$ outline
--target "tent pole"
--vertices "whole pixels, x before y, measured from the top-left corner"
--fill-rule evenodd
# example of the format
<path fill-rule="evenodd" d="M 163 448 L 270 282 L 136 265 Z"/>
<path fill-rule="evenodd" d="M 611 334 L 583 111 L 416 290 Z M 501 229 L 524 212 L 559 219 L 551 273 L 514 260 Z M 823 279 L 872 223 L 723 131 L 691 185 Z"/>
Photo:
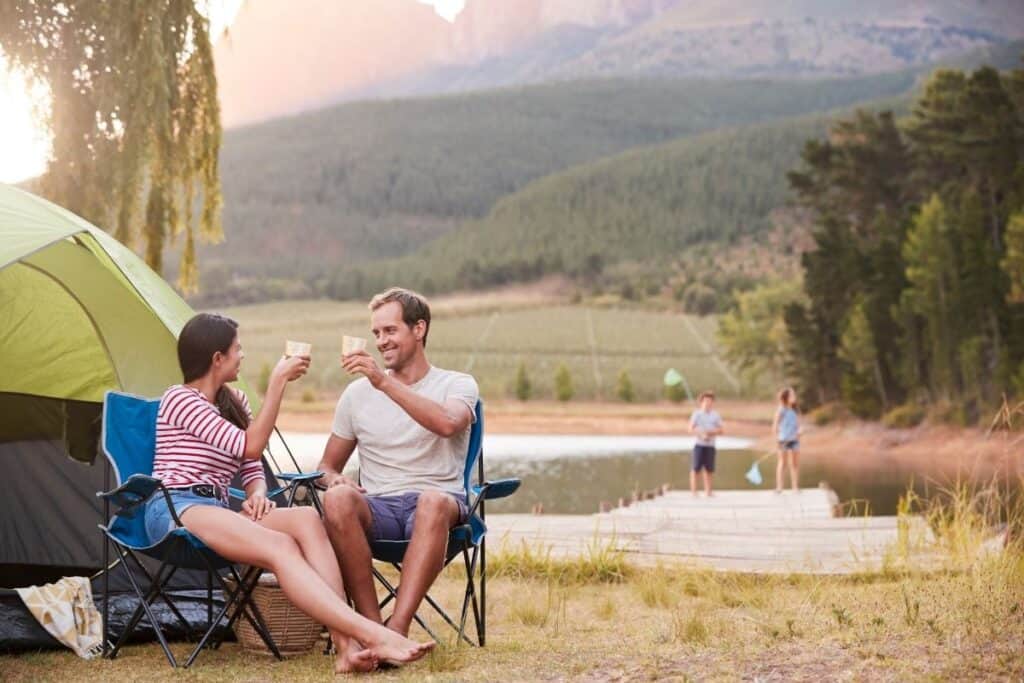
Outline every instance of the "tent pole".
<path fill-rule="evenodd" d="M 104 600 L 102 624 L 102 651 L 105 658 L 108 654 L 109 641 L 108 634 L 109 612 L 109 539 L 106 534 L 102 534 L 103 540 L 104 591 Z M 104 456 L 104 490 L 110 490 L 110 460 Z M 106 524 L 109 517 L 109 500 L 105 498 L 104 503 L 102 524 Z"/>

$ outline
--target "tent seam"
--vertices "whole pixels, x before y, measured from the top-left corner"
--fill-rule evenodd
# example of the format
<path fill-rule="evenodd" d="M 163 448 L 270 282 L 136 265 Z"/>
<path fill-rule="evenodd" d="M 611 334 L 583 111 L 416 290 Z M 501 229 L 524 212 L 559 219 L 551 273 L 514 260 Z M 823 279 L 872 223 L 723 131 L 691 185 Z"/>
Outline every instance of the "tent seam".
<path fill-rule="evenodd" d="M 89 321 L 101 345 L 113 372 L 119 388 L 123 387 L 123 383 L 109 348 L 103 335 L 100 331 L 96 322 L 90 311 L 86 308 L 81 300 L 63 283 L 47 271 L 33 264 L 21 262 L 24 266 L 36 271 L 50 279 L 65 291 L 78 305 Z"/>

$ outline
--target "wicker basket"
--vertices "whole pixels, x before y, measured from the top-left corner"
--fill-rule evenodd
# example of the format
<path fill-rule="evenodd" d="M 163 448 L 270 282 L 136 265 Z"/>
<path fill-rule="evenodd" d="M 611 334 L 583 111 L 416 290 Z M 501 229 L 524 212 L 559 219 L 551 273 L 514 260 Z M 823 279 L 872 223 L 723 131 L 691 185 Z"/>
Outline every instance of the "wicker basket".
<path fill-rule="evenodd" d="M 265 571 L 261 576 L 257 585 L 252 592 L 252 602 L 260 612 L 276 645 L 283 656 L 303 655 L 311 651 L 320 640 L 323 627 L 292 604 L 285 596 L 273 574 Z M 237 638 L 246 651 L 269 655 L 271 654 L 262 639 L 246 618 L 240 616 L 235 622 L 233 628 Z"/>

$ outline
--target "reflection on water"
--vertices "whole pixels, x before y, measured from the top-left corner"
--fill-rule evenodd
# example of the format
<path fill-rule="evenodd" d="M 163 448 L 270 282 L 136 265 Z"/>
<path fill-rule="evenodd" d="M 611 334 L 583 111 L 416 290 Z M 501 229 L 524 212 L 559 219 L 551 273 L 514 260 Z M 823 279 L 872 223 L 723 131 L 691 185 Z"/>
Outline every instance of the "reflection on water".
<path fill-rule="evenodd" d="M 529 512 L 535 504 L 542 503 L 545 513 L 596 513 L 602 501 L 614 503 L 621 497 L 628 498 L 633 490 L 652 490 L 666 483 L 673 489 L 688 489 L 692 439 L 687 437 L 634 437 L 523 435 L 486 435 L 485 440 L 486 478 L 520 477 L 524 484 L 515 495 L 507 499 L 488 503 L 489 512 Z M 826 481 L 836 492 L 841 502 L 867 504 L 872 514 L 894 514 L 899 498 L 912 483 L 919 490 L 928 479 L 945 483 L 947 479 L 934 473 L 889 467 L 884 469 L 848 468 L 838 464 L 815 463 L 812 454 L 805 454 L 801 467 L 801 486 L 812 487 Z M 753 487 L 743 476 L 760 454 L 746 449 L 749 441 L 720 437 L 714 485 L 718 489 L 739 489 L 770 488 L 774 486 L 775 458 L 771 457 L 760 463 L 764 482 L 761 487 Z M 325 434 L 287 434 L 288 443 L 303 470 L 315 469 L 326 441 Z M 280 464 L 284 467 L 289 460 L 278 443 L 274 450 Z M 356 456 L 345 470 L 351 473 L 357 466 Z"/>

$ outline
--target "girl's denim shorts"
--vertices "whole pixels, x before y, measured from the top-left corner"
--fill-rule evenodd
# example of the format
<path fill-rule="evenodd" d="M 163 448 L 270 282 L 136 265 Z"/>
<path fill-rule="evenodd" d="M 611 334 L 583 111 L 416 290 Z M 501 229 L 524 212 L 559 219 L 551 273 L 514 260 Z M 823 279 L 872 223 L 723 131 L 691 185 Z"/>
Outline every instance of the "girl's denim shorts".
<path fill-rule="evenodd" d="M 177 527 L 167 505 L 165 496 L 158 490 L 146 504 L 144 513 L 146 530 L 150 543 L 154 544 L 160 541 L 171 531 Z M 227 508 L 226 504 L 217 499 L 198 495 L 190 491 L 184 490 L 170 490 L 169 494 L 179 519 L 186 510 L 195 505 L 211 505 Z"/>

